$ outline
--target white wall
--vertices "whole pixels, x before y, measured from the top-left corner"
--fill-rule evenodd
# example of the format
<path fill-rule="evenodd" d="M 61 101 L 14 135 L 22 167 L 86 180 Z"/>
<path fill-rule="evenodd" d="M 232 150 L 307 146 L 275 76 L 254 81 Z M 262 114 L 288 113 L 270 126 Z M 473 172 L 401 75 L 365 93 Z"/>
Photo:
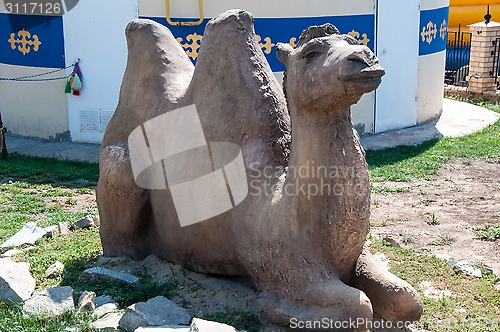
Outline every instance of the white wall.
<path fill-rule="evenodd" d="M 419 70 L 418 87 L 419 91 L 417 123 L 421 123 L 436 117 L 442 113 L 443 107 L 445 59 L 445 51 L 419 57 Z"/>
<path fill-rule="evenodd" d="M 64 93 L 65 84 L 66 80 L 60 80 L 56 81 L 36 82 L 22 82 L 0 81 L 0 110 L 4 124 L 10 132 L 25 136 L 39 137 L 45 139 L 55 139 L 67 132 L 68 128 L 68 123 L 66 97 Z M 0 77 L 5 77 L 9 78 L 40 74 L 54 70 L 54 68 L 40 68 L 0 64 Z M 64 76 L 64 71 L 61 71 L 56 74 L 45 76 L 43 78 L 57 77 Z"/>
<path fill-rule="evenodd" d="M 382 83 L 376 92 L 375 121 L 375 132 L 380 132 L 392 129 L 408 127 L 416 124 L 417 120 L 418 72 L 419 61 L 418 56 L 418 44 L 420 18 L 419 11 L 420 0 L 378 0 L 377 19 L 377 33 L 376 52 L 381 65 L 385 68 L 386 74 L 382 79 Z"/>
<path fill-rule="evenodd" d="M 82 59 L 80 63 L 83 74 L 83 89 L 80 96 L 68 95 L 69 128 L 74 141 L 91 142 L 101 142 L 107 121 L 114 111 L 118 102 L 119 91 L 126 64 L 127 54 L 126 41 L 124 31 L 127 23 L 138 16 L 138 5 L 137 0 L 83 0 L 71 11 L 63 16 L 64 26 L 66 61 L 68 65 L 74 62 L 77 58 Z"/>
<path fill-rule="evenodd" d="M 443 107 L 444 84 L 444 80 L 446 56 L 446 50 L 441 52 L 425 55 L 419 57 L 419 76 L 418 80 L 419 92 L 418 108 L 417 123 L 421 123 L 438 116 L 442 113 Z M 430 10 L 449 6 L 449 0 L 421 0 L 421 10 Z"/>
<path fill-rule="evenodd" d="M 10 132 L 25 136 L 39 137 L 45 139 L 55 139 L 65 135 L 68 129 L 66 97 L 64 93 L 65 83 L 64 79 L 59 81 L 26 82 L 0 81 L 0 110 L 4 124 Z M 58 68 L 32 67 L 4 64 L 0 64 L 0 77 L 9 78 L 41 74 L 54 70 Z M 8 43 L 9 34 L 2 31 L 0 43 Z M 59 72 L 51 75 L 45 75 L 40 78 L 50 78 L 64 76 L 64 71 Z M 7 13 L 4 2 L 0 0 L 0 13 Z M 32 29 L 26 28 L 29 32 Z"/>

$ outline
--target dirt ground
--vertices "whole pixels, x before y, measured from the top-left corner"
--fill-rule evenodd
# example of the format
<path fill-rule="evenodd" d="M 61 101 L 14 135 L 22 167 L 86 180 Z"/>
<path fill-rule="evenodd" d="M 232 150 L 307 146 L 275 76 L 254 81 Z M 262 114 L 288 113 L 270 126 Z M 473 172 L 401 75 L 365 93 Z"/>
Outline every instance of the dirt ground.
<path fill-rule="evenodd" d="M 410 248 L 458 260 L 464 259 L 493 269 L 496 275 L 500 275 L 500 241 L 490 242 L 476 239 L 472 231 L 474 227 L 490 224 L 500 223 L 500 161 L 487 161 L 476 159 L 456 159 L 450 163 L 436 176 L 429 180 L 421 180 L 408 183 L 394 182 L 378 182 L 373 185 L 381 189 L 372 193 L 371 224 L 371 234 L 377 238 L 391 238 L 404 248 Z M 441 236 L 450 239 L 451 243 L 446 245 L 429 245 Z"/>

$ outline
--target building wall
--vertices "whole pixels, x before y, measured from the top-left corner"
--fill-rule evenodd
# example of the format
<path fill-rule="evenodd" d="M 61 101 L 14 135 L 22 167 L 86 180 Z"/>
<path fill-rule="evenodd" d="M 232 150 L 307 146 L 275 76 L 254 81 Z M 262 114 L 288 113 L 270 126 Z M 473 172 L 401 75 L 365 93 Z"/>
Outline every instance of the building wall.
<path fill-rule="evenodd" d="M 449 10 L 448 6 L 449 0 L 422 0 L 421 4 L 419 50 L 418 99 L 417 123 L 421 123 L 438 116 L 442 113 L 443 107 L 444 83 L 444 79 L 446 55 L 446 47 L 448 16 Z"/>
<path fill-rule="evenodd" d="M 417 117 L 418 77 L 418 44 L 417 40 L 419 31 L 419 10 L 420 0 L 379 0 L 377 4 L 377 37 L 376 52 L 381 65 L 385 68 L 386 74 L 382 79 L 382 83 L 376 91 L 375 120 L 375 132 L 381 132 L 397 128 L 402 128 L 415 125 Z"/>
<path fill-rule="evenodd" d="M 166 2 L 162 0 L 139 0 L 139 17 L 148 18 L 167 26 L 179 40 L 191 58 L 195 62 L 205 26 L 209 19 L 229 9 L 240 8 L 251 12 L 255 18 L 255 29 L 257 34 L 261 39 L 261 46 L 271 67 L 280 81 L 284 67 L 277 59 L 275 53 L 275 44 L 279 42 L 294 44 L 303 30 L 309 26 L 323 24 L 328 22 L 336 25 L 342 33 L 349 33 L 373 50 L 375 43 L 375 0 L 347 1 L 335 1 L 313 0 L 309 1 L 297 0 L 282 0 L 270 1 L 258 0 L 254 1 L 236 0 L 203 0 L 204 20 L 202 25 L 195 27 L 178 27 L 169 25 L 166 20 Z M 353 122 L 361 133 L 372 132 L 373 128 L 373 92 L 363 97 L 352 109 Z M 180 18 L 195 20 L 199 17 L 198 0 L 187 0 L 185 1 L 171 1 L 171 12 L 172 20 L 176 21 Z"/>
<path fill-rule="evenodd" d="M 137 17 L 137 0 L 83 0 L 74 9 L 64 15 L 64 32 L 66 59 L 66 63 L 70 64 L 79 58 L 83 77 L 83 87 L 80 96 L 67 95 L 67 100 L 69 112 L 69 127 L 73 141 L 86 142 L 101 142 L 107 124 L 118 103 L 119 92 L 127 60 L 127 49 L 125 35 L 125 28 L 128 22 Z"/>
<path fill-rule="evenodd" d="M 64 65 L 63 26 L 61 17 L 50 17 L 42 16 L 34 17 L 20 15 L 8 16 L 3 2 L 0 2 L 0 78 L 11 78 L 36 75 L 56 70 L 61 70 L 56 73 L 32 78 L 30 79 L 47 79 L 65 76 Z M 68 126 L 68 116 L 65 93 L 64 95 L 65 80 L 50 80 L 38 82 L 17 82 L 0 80 L 0 110 L 4 124 L 11 132 L 22 135 L 38 137 L 46 139 L 60 139 L 67 136 Z M 30 34 L 28 38 L 17 33 L 23 30 Z"/>
<path fill-rule="evenodd" d="M 380 132 L 414 125 L 439 115 L 442 109 L 442 100 L 444 69 L 444 41 L 441 37 L 443 20 L 447 20 L 448 0 L 364 0 L 356 1 L 296 0 L 256 1 L 234 0 L 204 0 L 204 23 L 197 27 L 172 27 L 166 21 L 166 4 L 164 0 L 84 0 L 62 17 L 38 17 L 36 22 L 44 24 L 31 24 L 25 20 L 34 20 L 29 16 L 16 17 L 15 32 L 24 29 L 29 32 L 32 43 L 36 35 L 41 43 L 36 50 L 33 43 L 29 53 L 20 51 L 19 36 L 10 37 L 11 16 L 6 16 L 4 4 L 0 0 L 0 77 L 15 77 L 37 74 L 64 68 L 79 59 L 83 75 L 83 89 L 80 96 L 64 95 L 64 80 L 39 82 L 12 82 L 0 80 L 0 110 L 7 126 L 14 133 L 51 139 L 63 137 L 68 130 L 73 141 L 100 142 L 108 121 L 117 105 L 121 82 L 126 63 L 127 52 L 124 30 L 128 21 L 137 17 L 149 18 L 169 27 L 195 63 L 205 24 L 210 18 L 230 8 L 242 8 L 254 13 L 256 32 L 261 39 L 261 46 L 273 70 L 279 78 L 285 67 L 275 57 L 275 46 L 278 42 L 295 43 L 302 30 L 309 26 L 329 22 L 335 24 L 342 33 L 349 33 L 376 52 L 387 72 L 378 91 L 364 96 L 352 109 L 353 121 L 360 133 Z M 196 20 L 199 14 L 197 0 L 171 0 L 171 12 L 173 19 Z M 430 21 L 430 31 L 437 30 L 429 44 L 424 29 Z M 53 74 L 47 78 L 68 75 L 71 69 Z"/>

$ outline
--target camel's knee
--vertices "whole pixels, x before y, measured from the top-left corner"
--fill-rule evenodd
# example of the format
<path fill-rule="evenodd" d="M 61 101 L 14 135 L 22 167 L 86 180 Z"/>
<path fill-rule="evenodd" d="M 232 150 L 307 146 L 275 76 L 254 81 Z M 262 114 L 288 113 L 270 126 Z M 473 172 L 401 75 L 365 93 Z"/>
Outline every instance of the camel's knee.
<path fill-rule="evenodd" d="M 367 294 L 371 301 L 375 312 L 385 319 L 394 322 L 409 322 L 419 320 L 423 312 L 421 298 L 415 289 L 405 281 L 397 277 L 391 273 L 368 252 L 364 251 L 360 256 L 357 263 L 355 274 L 352 281 L 354 286 L 362 290 Z"/>
<path fill-rule="evenodd" d="M 279 325 L 287 325 L 305 330 L 348 331 L 367 331 L 373 319 L 373 309 L 370 301 L 363 291 L 350 287 L 344 284 L 339 280 L 333 280 L 306 288 L 301 299 L 290 299 L 280 296 L 268 293 L 263 293 L 260 295 L 257 303 L 259 307 L 261 318 Z M 316 328 L 308 328 L 307 324 Z"/>

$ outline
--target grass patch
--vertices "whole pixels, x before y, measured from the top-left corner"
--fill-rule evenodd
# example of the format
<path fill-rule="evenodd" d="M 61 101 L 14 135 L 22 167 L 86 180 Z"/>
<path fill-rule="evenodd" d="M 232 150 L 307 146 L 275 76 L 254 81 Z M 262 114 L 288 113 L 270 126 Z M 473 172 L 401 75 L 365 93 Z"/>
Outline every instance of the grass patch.
<path fill-rule="evenodd" d="M 435 239 L 431 240 L 426 243 L 429 245 L 436 246 L 440 246 L 449 245 L 455 242 L 455 238 L 452 237 L 448 234 L 442 234 L 444 235 L 440 235 Z"/>
<path fill-rule="evenodd" d="M 74 312 L 67 311 L 60 317 L 56 318 L 44 316 L 43 315 L 26 318 L 22 317 L 22 307 L 20 304 L 9 307 L 0 302 L 0 330 L 3 332 L 38 332 L 42 331 L 51 332 L 59 332 L 63 331 L 67 328 L 75 328 L 79 331 L 84 332 L 96 331 L 89 326 L 92 320 L 91 314 L 86 313 L 77 314 Z"/>
<path fill-rule="evenodd" d="M 411 187 L 407 186 L 402 186 L 394 188 L 389 187 L 387 186 L 379 185 L 372 183 L 370 183 L 370 187 L 371 191 L 377 193 L 381 194 L 398 193 L 402 193 L 409 192 L 411 191 Z"/>
<path fill-rule="evenodd" d="M 226 308 L 225 312 L 204 315 L 203 319 L 214 321 L 230 325 L 234 327 L 238 330 L 244 330 L 248 332 L 258 332 L 261 325 L 259 318 L 255 315 L 250 313 Z"/>
<path fill-rule="evenodd" d="M 407 281 L 417 289 L 422 297 L 424 312 L 419 324 L 423 329 L 439 332 L 451 331 L 456 332 L 466 331 L 471 332 L 498 331 L 500 312 L 500 293 L 494 289 L 496 276 L 485 273 L 481 279 L 469 277 L 463 274 L 458 273 L 445 261 L 434 256 L 418 253 L 414 250 L 390 247 L 382 241 L 373 240 L 373 250 L 384 253 L 389 259 L 390 272 Z M 431 282 L 434 287 L 442 290 L 447 289 L 451 291 L 454 296 L 437 300 L 427 297 L 420 291 L 418 286 L 423 281 Z"/>
<path fill-rule="evenodd" d="M 0 244 L 19 231 L 28 222 L 35 222 L 40 227 L 45 227 L 62 222 L 74 222 L 86 214 L 94 214 L 97 209 L 94 202 L 87 206 L 79 207 L 78 212 L 70 211 L 70 207 L 75 208 L 74 204 L 65 206 L 65 202 L 77 203 L 74 198 L 79 194 L 93 194 L 93 188 L 98 182 L 98 164 L 23 156 L 12 153 L 7 161 L 0 160 Z M 90 231 L 77 231 L 68 236 L 63 236 L 52 239 L 40 239 L 32 249 L 19 255 L 17 259 L 27 261 L 31 267 L 31 272 L 36 281 L 38 289 L 62 285 L 78 286 L 76 280 L 81 280 L 81 273 L 95 257 L 101 253 L 101 245 L 97 229 Z M 23 317 L 21 304 L 10 306 L 0 302 L 0 330 L 8 332 L 38 332 L 42 331 L 59 332 L 70 326 L 82 332 L 93 331 L 90 327 L 91 317 L 87 314 L 79 314 L 68 312 L 57 318 L 43 316 Z M 45 278 L 45 270 L 56 261 L 59 261 L 66 265 L 66 270 L 61 278 Z M 2 253 L 8 249 L 1 249 Z"/>
<path fill-rule="evenodd" d="M 477 227 L 473 229 L 473 232 L 475 236 L 482 240 L 493 241 L 497 240 L 495 239 L 500 239 L 500 222 L 499 224 L 493 225 L 488 225 L 481 227 Z"/>
<path fill-rule="evenodd" d="M 434 225 L 438 225 L 441 223 L 434 212 L 429 212 L 425 214 L 427 217 L 426 224 L 434 226 Z"/>
<path fill-rule="evenodd" d="M 500 120 L 494 124 L 474 134 L 456 138 L 441 138 L 428 140 L 417 146 L 400 146 L 383 150 L 371 150 L 367 151 L 366 158 L 370 168 L 370 173 L 373 180 L 378 181 L 386 180 L 393 181 L 410 181 L 414 179 L 426 179 L 433 175 L 438 174 L 444 164 L 452 158 L 483 158 L 496 159 L 500 158 Z M 480 105 L 489 109 L 500 113 L 500 106 L 494 104 L 488 103 Z"/>
<path fill-rule="evenodd" d="M 22 181 L 29 184 L 48 184 L 63 183 L 69 187 L 81 187 L 96 186 L 99 175 L 98 164 L 76 161 L 61 160 L 53 158 L 44 158 L 21 155 L 14 153 L 10 153 L 7 161 L 0 160 L 0 182 L 5 183 L 9 183 L 9 181 Z"/>

